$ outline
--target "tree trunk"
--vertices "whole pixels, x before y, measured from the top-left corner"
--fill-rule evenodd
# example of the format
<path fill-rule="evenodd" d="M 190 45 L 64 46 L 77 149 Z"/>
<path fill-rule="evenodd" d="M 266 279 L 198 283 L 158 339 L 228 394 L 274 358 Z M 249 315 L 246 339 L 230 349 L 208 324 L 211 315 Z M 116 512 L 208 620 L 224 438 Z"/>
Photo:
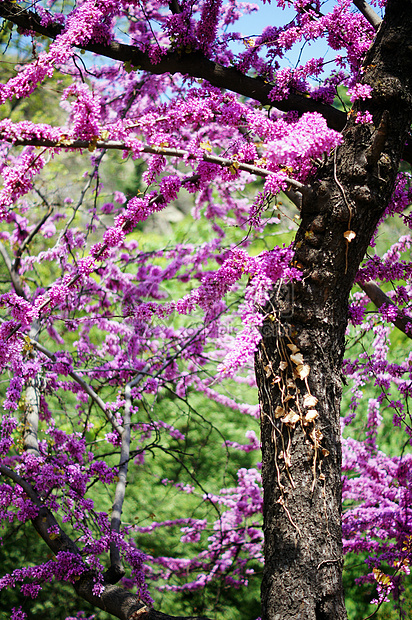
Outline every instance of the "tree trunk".
<path fill-rule="evenodd" d="M 302 273 L 302 281 L 282 285 L 273 291 L 265 312 L 261 345 L 256 357 L 256 370 L 262 413 L 262 471 L 264 494 L 265 569 L 262 587 L 262 616 L 264 620 L 344 620 L 346 616 L 342 583 L 340 402 L 341 398 L 341 365 L 344 351 L 348 298 L 357 270 L 392 193 L 405 140 L 412 118 L 411 89 L 412 65 L 412 1 L 389 0 L 384 21 L 365 60 L 363 83 L 373 86 L 372 98 L 356 105 L 343 132 L 343 142 L 319 171 L 311 192 L 303 201 L 302 220 L 295 242 L 294 264 Z M 356 124 L 356 112 L 367 110 L 373 115 L 373 124 Z"/>

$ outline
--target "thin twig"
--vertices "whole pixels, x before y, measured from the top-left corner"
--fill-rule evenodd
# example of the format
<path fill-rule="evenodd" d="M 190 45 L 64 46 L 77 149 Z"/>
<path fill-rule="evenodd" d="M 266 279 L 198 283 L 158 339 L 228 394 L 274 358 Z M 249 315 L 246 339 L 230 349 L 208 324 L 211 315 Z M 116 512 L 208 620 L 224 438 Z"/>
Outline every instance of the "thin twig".
<path fill-rule="evenodd" d="M 67 222 L 64 228 L 60 233 L 58 238 L 54 246 L 54 248 L 60 244 L 61 240 L 66 234 L 70 226 L 74 220 L 76 216 L 78 210 L 82 204 L 85 195 L 89 189 L 96 174 L 98 170 L 100 164 L 104 156 L 106 151 L 104 149 L 101 154 L 100 154 L 92 171 L 89 173 L 88 178 L 80 194 L 80 196 L 75 207 L 73 207 L 73 211 L 71 216 Z"/>
<path fill-rule="evenodd" d="M 349 212 L 348 227 L 349 232 L 351 227 L 352 213 L 352 208 L 349 203 L 348 199 L 347 199 L 345 191 L 337 176 L 337 151 L 338 147 L 336 147 L 334 151 L 333 168 L 333 174 L 336 185 L 337 184 L 343 198 L 346 206 Z M 344 236 L 346 242 L 345 255 L 345 274 L 347 273 L 348 267 L 348 259 L 349 239 Z"/>
<path fill-rule="evenodd" d="M 92 399 L 104 413 L 107 419 L 112 425 L 115 430 L 121 435 L 124 431 L 124 427 L 118 423 L 116 419 L 107 407 L 103 400 L 100 397 L 75 371 L 69 371 L 68 374 L 73 380 L 77 382 Z M 30 342 L 33 347 L 47 356 L 51 361 L 56 362 L 57 360 L 54 354 L 43 346 L 30 338 Z"/>
<path fill-rule="evenodd" d="M 147 363 L 142 371 L 131 381 L 126 384 L 125 389 L 125 402 L 123 418 L 123 428 L 121 446 L 120 460 L 118 470 L 118 478 L 112 510 L 111 521 L 111 529 L 113 532 L 120 533 L 121 519 L 122 509 L 125 497 L 125 493 L 127 480 L 128 464 L 130 460 L 131 422 L 132 395 L 131 392 L 132 388 L 139 383 L 151 366 Z M 111 583 L 116 583 L 124 576 L 125 572 L 121 560 L 119 547 L 114 540 L 110 545 L 110 567 L 104 577 Z"/>
<path fill-rule="evenodd" d="M 26 238 L 18 249 L 17 252 L 17 257 L 20 258 L 27 246 L 32 241 L 34 237 L 39 231 L 43 225 L 51 215 L 53 211 L 53 207 L 50 205 L 48 205 L 46 200 L 36 188 L 36 191 L 42 199 L 48 206 L 48 210 L 41 220 L 38 223 L 32 231 Z"/>

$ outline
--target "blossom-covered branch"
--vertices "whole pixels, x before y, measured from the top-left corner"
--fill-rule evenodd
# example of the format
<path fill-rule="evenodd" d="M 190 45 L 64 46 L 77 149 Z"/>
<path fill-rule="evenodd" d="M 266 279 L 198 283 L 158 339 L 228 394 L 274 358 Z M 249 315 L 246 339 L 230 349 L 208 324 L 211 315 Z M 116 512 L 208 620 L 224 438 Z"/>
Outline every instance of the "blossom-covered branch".
<path fill-rule="evenodd" d="M 178 73 L 206 80 L 214 86 L 230 90 L 241 95 L 251 98 L 266 106 L 274 106 L 283 111 L 297 110 L 300 114 L 307 112 L 319 112 L 326 118 L 330 127 L 336 130 L 341 130 L 346 123 L 346 114 L 331 106 L 298 93 L 291 93 L 283 99 L 275 101 L 269 96 L 274 86 L 259 77 L 250 77 L 235 68 L 227 67 L 208 59 L 201 52 L 197 51 L 182 55 L 179 51 L 170 51 L 162 56 L 157 63 L 153 63 L 149 54 L 140 51 L 137 47 L 114 41 L 107 44 L 89 42 L 76 45 L 82 49 L 87 50 L 104 57 L 130 64 L 130 66 L 153 74 Z M 59 23 L 50 23 L 46 26 L 42 25 L 40 17 L 34 11 L 26 9 L 10 0 L 3 0 L 0 4 L 0 16 L 17 25 L 24 30 L 31 31 L 53 39 L 60 35 L 63 29 Z"/>
<path fill-rule="evenodd" d="M 132 150 L 136 153 L 140 153 L 154 154 L 163 156 L 176 157 L 188 160 L 198 160 L 199 156 L 182 149 L 169 148 L 165 146 L 152 146 L 141 143 L 139 140 L 120 142 L 110 140 L 106 141 L 97 139 L 92 141 L 63 139 L 54 141 L 47 139 L 30 138 L 13 140 L 14 146 L 28 146 L 75 149 L 86 149 L 90 150 L 99 149 L 110 149 L 126 151 Z M 266 177 L 274 173 L 270 170 L 251 164 L 239 161 L 236 159 L 226 158 L 203 152 L 200 157 L 203 161 L 216 164 L 225 168 L 244 171 L 257 176 Z M 309 187 L 298 181 L 285 175 L 284 177 L 285 183 L 301 193 L 306 193 L 310 191 Z M 11 139 L 3 136 L 5 140 Z"/>
<path fill-rule="evenodd" d="M 209 620 L 204 617 L 193 616 L 185 617 L 177 617 L 162 613 L 150 608 L 141 602 L 140 598 L 124 588 L 100 581 L 101 587 L 98 596 L 95 592 L 96 577 L 87 565 L 83 561 L 79 548 L 60 526 L 49 509 L 44 506 L 30 484 L 9 468 L 0 463 L 0 474 L 9 478 L 24 489 L 36 508 L 36 515 L 32 515 L 32 522 L 37 532 L 55 555 L 55 561 L 50 563 L 49 576 L 67 580 L 71 582 L 77 594 L 88 602 L 122 620 L 134 620 L 138 618 L 142 620 Z M 30 577 L 29 570 L 26 577 Z M 24 575 L 19 575 L 20 579 Z"/>

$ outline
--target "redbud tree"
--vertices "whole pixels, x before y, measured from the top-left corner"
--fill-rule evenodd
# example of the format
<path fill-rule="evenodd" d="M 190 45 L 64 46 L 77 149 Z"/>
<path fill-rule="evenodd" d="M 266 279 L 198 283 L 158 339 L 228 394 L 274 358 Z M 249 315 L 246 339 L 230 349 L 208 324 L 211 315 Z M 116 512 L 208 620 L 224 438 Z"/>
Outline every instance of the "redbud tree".
<path fill-rule="evenodd" d="M 346 616 L 342 583 L 343 553 L 363 553 L 366 559 L 363 581 L 376 583 L 376 605 L 391 597 L 398 605 L 412 553 L 411 475 L 409 398 L 412 390 L 411 354 L 391 351 L 391 334 L 401 332 L 404 344 L 412 334 L 410 237 L 410 125 L 412 118 L 412 1 L 396 0 L 318 2 L 273 0 L 273 20 L 259 33 L 242 34 L 238 20 L 259 10 L 258 5 L 234 0 L 100 0 L 19 2 L 0 0 L 4 56 L 14 67 L 17 46 L 28 45 L 24 59 L 7 73 L 0 87 L 0 105 L 9 110 L 53 87 L 61 119 L 51 124 L 47 108 L 30 120 L 16 120 L 12 113 L 0 121 L 2 188 L 0 192 L 1 251 L 8 287 L 1 297 L 0 352 L 3 381 L 7 381 L 0 440 L 0 519 L 5 523 L 30 523 L 43 540 L 44 563 L 19 567 L 1 577 L 0 588 L 17 588 L 22 599 L 35 598 L 46 581 L 68 581 L 81 598 L 122 620 L 165 618 L 153 605 L 153 590 L 194 592 L 219 580 L 226 587 L 245 588 L 257 565 L 263 565 L 261 617 L 267 620 L 343 620 Z M 254 430 L 248 431 L 246 443 L 226 441 L 227 450 L 262 451 L 253 468 L 240 468 L 235 486 L 212 491 L 174 480 L 158 480 L 215 507 L 204 519 L 195 511 L 141 526 L 121 518 L 128 491 L 154 449 L 185 451 L 185 431 L 177 420 L 148 413 L 147 403 L 170 396 L 183 403 L 196 391 L 209 401 L 261 420 L 261 446 Z M 207 239 L 197 234 L 147 250 L 138 239 L 148 220 L 183 198 L 191 201 L 193 219 L 209 228 Z M 178 528 L 184 553 L 161 556 L 139 547 L 136 541 L 169 527 Z M 112 168 L 107 182 L 101 168 L 115 151 L 119 170 L 124 159 L 143 170 L 140 188 L 125 193 Z M 284 215 L 298 221 L 291 244 L 274 245 L 272 231 L 283 214 L 279 199 L 289 204 Z M 397 456 L 382 453 L 377 442 L 384 412 L 399 435 Z M 51 173 L 58 162 L 80 162 L 89 169 L 70 187 Z M 229 386 L 257 386 L 260 403 L 245 404 Z M 364 438 L 351 438 L 351 425 L 363 410 Z M 392 221 L 403 232 L 379 255 Z M 345 356 L 345 339 L 357 343 L 366 338 L 361 354 Z M 351 390 L 350 405 L 340 414 L 343 375 Z M 310 53 L 289 61 L 295 49 L 323 50 L 319 57 Z M 23 607 L 10 611 L 15 620 L 26 617 Z M 373 394 L 363 407 L 361 399 L 368 384 Z M 341 106 L 343 92 L 352 107 Z M 200 414 L 208 420 L 207 404 Z"/>

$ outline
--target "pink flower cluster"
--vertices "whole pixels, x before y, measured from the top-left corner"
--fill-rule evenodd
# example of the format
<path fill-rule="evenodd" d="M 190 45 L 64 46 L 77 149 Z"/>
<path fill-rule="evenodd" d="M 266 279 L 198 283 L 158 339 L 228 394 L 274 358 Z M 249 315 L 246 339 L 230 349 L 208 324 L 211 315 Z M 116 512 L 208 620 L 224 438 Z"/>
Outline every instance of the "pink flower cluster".
<path fill-rule="evenodd" d="M 101 127 L 100 116 L 101 118 L 100 103 L 100 97 L 90 92 L 87 84 L 73 84 L 64 90 L 61 101 L 65 101 L 72 97 L 74 98 L 74 102 L 70 104 L 69 111 L 69 118 L 71 125 L 71 133 L 75 139 L 92 139 L 100 136 Z"/>

